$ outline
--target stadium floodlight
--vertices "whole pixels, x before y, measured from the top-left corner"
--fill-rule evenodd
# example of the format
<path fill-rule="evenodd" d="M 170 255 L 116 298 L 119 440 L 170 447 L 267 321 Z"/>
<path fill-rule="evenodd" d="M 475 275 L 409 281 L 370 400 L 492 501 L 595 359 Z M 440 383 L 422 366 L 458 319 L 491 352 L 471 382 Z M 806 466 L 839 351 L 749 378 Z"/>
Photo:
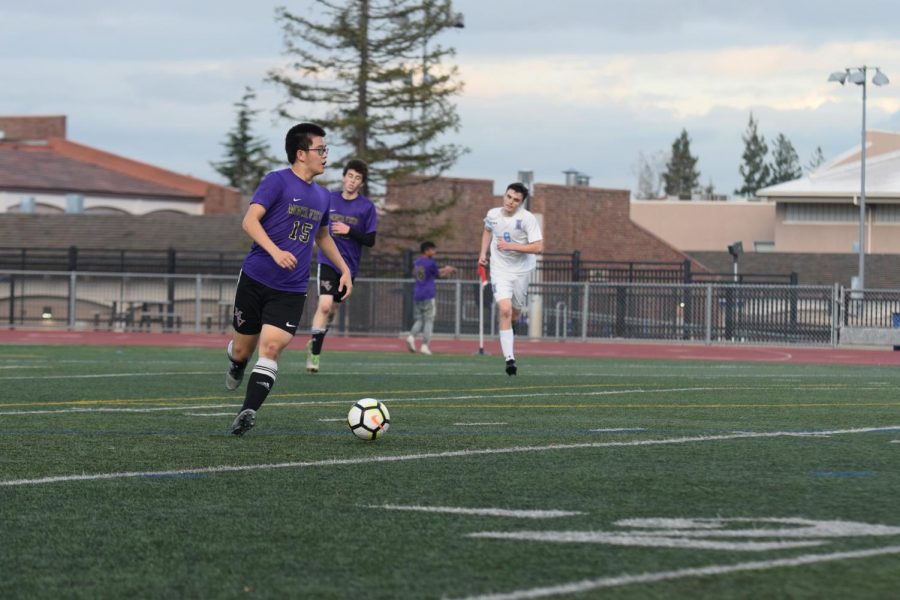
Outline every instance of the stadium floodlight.
<path fill-rule="evenodd" d="M 845 70 L 843 71 L 836 71 L 831 73 L 828 79 L 829 82 L 836 81 L 843 85 L 847 78 L 847 71 Z"/>
<path fill-rule="evenodd" d="M 860 167 L 859 220 L 858 259 L 858 273 L 854 287 L 861 290 L 865 288 L 865 248 L 866 230 L 865 226 L 866 216 L 865 199 L 866 151 L 866 130 L 867 72 L 870 68 L 875 70 L 875 74 L 872 79 L 872 83 L 879 87 L 889 83 L 888 77 L 881 72 L 879 68 L 864 65 L 860 67 L 846 68 L 842 71 L 837 71 L 830 74 L 827 81 L 836 81 L 843 85 L 848 78 L 853 83 L 862 87 L 862 113 Z"/>
<path fill-rule="evenodd" d="M 872 83 L 878 86 L 882 86 L 888 84 L 890 79 L 882 73 L 879 68 L 876 68 L 876 74 L 873 76 Z"/>

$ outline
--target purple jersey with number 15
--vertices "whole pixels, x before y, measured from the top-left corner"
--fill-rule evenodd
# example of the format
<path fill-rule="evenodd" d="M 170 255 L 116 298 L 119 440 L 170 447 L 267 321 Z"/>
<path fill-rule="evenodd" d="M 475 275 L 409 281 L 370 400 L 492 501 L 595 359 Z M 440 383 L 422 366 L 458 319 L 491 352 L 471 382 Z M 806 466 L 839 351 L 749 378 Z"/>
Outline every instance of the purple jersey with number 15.
<path fill-rule="evenodd" d="M 264 249 L 254 242 L 242 265 L 242 271 L 255 280 L 273 289 L 291 292 L 306 292 L 310 273 L 310 266 L 315 237 L 320 227 L 328 225 L 329 191 L 314 183 L 307 183 L 295 175 L 290 168 L 269 172 L 262 181 L 250 201 L 267 209 L 260 222 L 270 238 L 280 250 L 291 252 L 297 259 L 297 267 L 292 270 L 281 268 Z"/>

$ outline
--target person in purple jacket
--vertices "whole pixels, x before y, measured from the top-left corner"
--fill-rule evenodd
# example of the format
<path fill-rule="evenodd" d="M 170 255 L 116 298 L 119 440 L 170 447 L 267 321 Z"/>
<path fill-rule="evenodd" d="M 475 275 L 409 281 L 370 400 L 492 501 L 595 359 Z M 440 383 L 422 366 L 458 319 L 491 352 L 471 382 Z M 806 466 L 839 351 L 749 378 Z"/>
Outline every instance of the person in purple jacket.
<path fill-rule="evenodd" d="M 367 180 L 368 166 L 363 160 L 354 159 L 347 162 L 343 169 L 342 190 L 331 193 L 329 215 L 331 233 L 342 258 L 350 269 L 351 278 L 355 280 L 359 267 L 363 247 L 374 247 L 377 225 L 377 213 L 373 202 L 360 193 Z M 311 324 L 311 337 L 306 346 L 307 351 L 306 370 L 311 373 L 318 373 L 324 339 L 337 312 L 338 306 L 345 297 L 339 286 L 341 272 L 333 260 L 320 249 L 318 255 L 318 269 L 317 278 L 319 289 L 318 305 Z"/>
<path fill-rule="evenodd" d="M 242 222 L 243 229 L 254 242 L 242 265 L 234 300 L 233 337 L 226 348 L 230 364 L 225 380 L 227 390 L 237 389 L 243 378 L 245 369 L 254 352 L 258 350 L 258 358 L 250 374 L 243 404 L 231 426 L 231 434 L 241 436 L 254 426 L 257 412 L 274 386 L 278 370 L 278 357 L 295 335 L 305 304 L 314 242 L 340 273 L 337 286 L 346 299 L 352 291 L 352 272 L 343 259 L 328 229 L 330 199 L 328 191 L 312 181 L 325 170 L 328 150 L 324 140 L 325 130 L 313 123 L 300 123 L 286 133 L 285 150 L 290 167 L 268 173 L 257 188 Z"/>
<path fill-rule="evenodd" d="M 446 277 L 457 271 L 453 266 L 439 267 L 433 258 L 436 252 L 436 245 L 430 241 L 425 241 L 420 246 L 421 256 L 414 261 L 413 274 L 415 279 L 414 292 L 414 312 L 415 320 L 411 330 L 406 339 L 407 346 L 410 352 L 416 352 L 415 339 L 420 332 L 422 336 L 422 343 L 419 351 L 427 356 L 432 354 L 429 345 L 433 331 L 433 326 L 436 310 L 435 298 L 436 294 L 435 279 Z"/>

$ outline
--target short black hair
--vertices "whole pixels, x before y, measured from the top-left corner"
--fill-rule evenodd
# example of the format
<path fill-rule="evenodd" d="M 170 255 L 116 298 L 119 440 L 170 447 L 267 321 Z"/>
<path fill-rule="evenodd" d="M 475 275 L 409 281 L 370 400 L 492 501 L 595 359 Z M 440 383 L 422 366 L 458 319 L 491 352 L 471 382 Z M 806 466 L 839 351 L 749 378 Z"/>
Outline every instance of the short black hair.
<path fill-rule="evenodd" d="M 293 164 L 296 159 L 296 155 L 298 150 L 308 151 L 313 137 L 324 137 L 327 133 L 319 126 L 312 123 L 301 123 L 292 127 L 287 133 L 285 139 L 285 148 L 287 159 L 289 164 Z"/>
<path fill-rule="evenodd" d="M 437 248 L 434 242 L 428 241 L 426 241 L 421 243 L 420 248 L 420 252 L 423 254 L 429 249 Z"/>
<path fill-rule="evenodd" d="M 521 194 L 523 198 L 523 201 L 528 199 L 529 195 L 529 191 L 527 187 L 523 184 L 519 182 L 514 182 L 507 186 L 507 191 L 512 190 Z"/>
<path fill-rule="evenodd" d="M 351 159 L 345 164 L 343 171 L 343 175 L 346 175 L 349 170 L 353 170 L 361 174 L 365 183 L 368 178 L 368 171 L 369 171 L 367 163 L 365 161 L 358 159 Z"/>

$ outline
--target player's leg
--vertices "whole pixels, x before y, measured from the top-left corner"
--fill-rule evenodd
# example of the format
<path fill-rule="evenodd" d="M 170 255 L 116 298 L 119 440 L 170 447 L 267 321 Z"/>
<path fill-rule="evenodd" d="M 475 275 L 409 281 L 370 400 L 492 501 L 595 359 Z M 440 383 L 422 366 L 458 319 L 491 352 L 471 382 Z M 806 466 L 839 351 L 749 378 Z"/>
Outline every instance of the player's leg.
<path fill-rule="evenodd" d="M 233 336 L 226 349 L 229 365 L 225 380 L 226 389 L 232 390 L 237 389 L 242 381 L 246 367 L 256 348 L 261 328 L 261 318 L 260 313 L 261 299 L 259 295 L 260 284 L 242 274 L 239 279 L 234 302 L 234 309 L 232 325 L 233 329 Z"/>
<path fill-rule="evenodd" d="M 509 376 L 517 375 L 517 366 L 513 350 L 514 344 L 514 332 L 513 325 L 520 317 L 527 307 L 527 294 L 530 281 L 530 274 L 515 275 L 512 281 L 510 303 L 510 317 L 508 338 L 510 343 L 510 350 L 511 356 L 507 357 L 506 371 Z"/>
<path fill-rule="evenodd" d="M 296 332 L 296 327 L 302 314 L 306 294 L 269 290 L 262 312 L 262 325 L 258 345 L 258 357 L 249 377 L 244 402 L 232 425 L 232 434 L 242 435 L 254 426 L 257 412 L 274 387 L 278 371 L 278 360 L 282 351 L 290 342 Z"/>
<path fill-rule="evenodd" d="M 501 348 L 506 364 L 506 373 L 513 376 L 516 372 L 514 348 L 514 337 L 512 327 L 512 317 L 513 307 L 512 303 L 513 291 L 513 281 L 511 277 L 498 275 L 491 281 L 498 313 L 498 330 Z"/>
<path fill-rule="evenodd" d="M 431 355 L 430 342 L 433 332 L 433 328 L 436 311 L 436 302 L 433 298 L 424 302 L 423 311 L 423 321 L 424 323 L 422 337 L 423 341 L 420 350 L 421 354 Z"/>
<path fill-rule="evenodd" d="M 424 310 L 423 301 L 414 301 L 414 305 L 413 309 L 414 313 L 414 322 L 409 334 L 406 339 L 406 343 L 409 351 L 415 353 L 416 351 L 415 338 L 423 331 L 424 325 Z"/>
<path fill-rule="evenodd" d="M 320 356 L 326 335 L 335 316 L 341 297 L 338 288 L 340 281 L 340 274 L 328 265 L 319 265 L 318 275 L 319 287 L 319 298 L 317 308 L 312 320 L 311 331 L 311 337 L 307 345 L 307 353 L 306 368 L 308 372 L 315 373 L 319 371 Z"/>

